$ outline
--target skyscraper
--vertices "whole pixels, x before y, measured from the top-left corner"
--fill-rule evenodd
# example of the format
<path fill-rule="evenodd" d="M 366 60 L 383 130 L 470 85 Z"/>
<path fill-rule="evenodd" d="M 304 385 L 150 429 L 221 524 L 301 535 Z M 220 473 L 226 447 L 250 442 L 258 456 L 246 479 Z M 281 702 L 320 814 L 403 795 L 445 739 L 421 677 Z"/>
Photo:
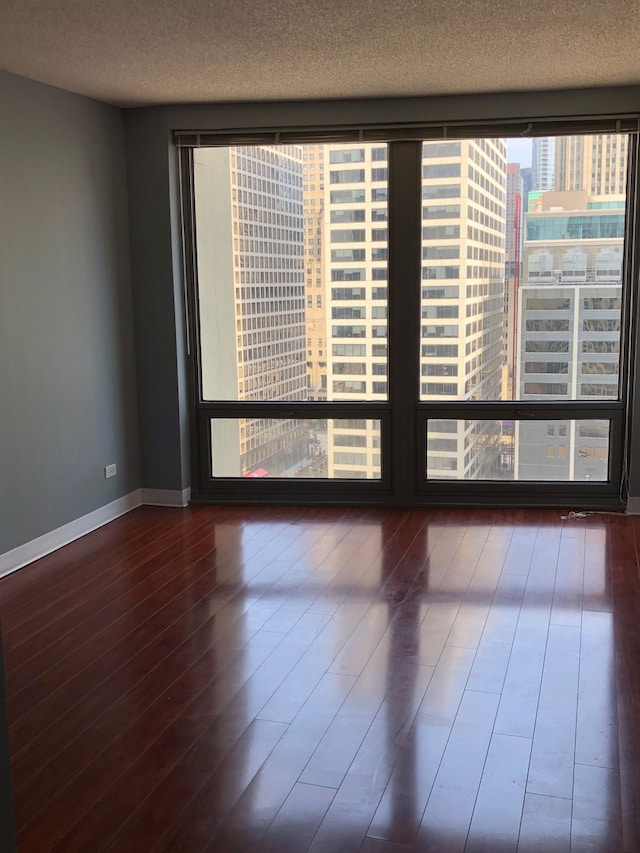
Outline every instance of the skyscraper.
<path fill-rule="evenodd" d="M 520 299 L 518 378 L 519 400 L 608 400 L 617 399 L 622 285 L 622 265 L 625 222 L 624 197 L 610 197 L 604 210 L 600 200 L 593 201 L 585 191 L 544 193 L 541 199 L 541 211 L 525 215 L 524 268 Z M 568 480 L 607 480 L 608 471 L 609 438 L 607 421 L 525 421 L 518 424 L 516 474 L 521 479 Z"/>
<path fill-rule="evenodd" d="M 506 141 L 484 139 L 425 143 L 423 147 L 423 208 L 421 316 L 421 399 L 460 400 L 500 400 L 502 389 L 506 182 Z M 387 395 L 387 162 L 387 146 L 357 144 L 329 146 L 329 182 L 325 184 L 325 225 L 328 243 L 329 323 L 328 392 L 331 399 L 385 399 Z M 495 462 L 499 440 L 494 426 L 434 420 L 430 422 L 426 466 L 431 477 L 480 478 Z M 379 477 L 380 437 L 377 425 L 369 422 L 345 429 L 337 423 L 329 437 L 329 470 L 339 477 L 357 469 L 356 476 Z M 342 443 L 358 450 L 336 450 Z"/>
<path fill-rule="evenodd" d="M 326 254 L 327 324 L 328 333 L 327 394 L 330 400 L 367 400 L 387 398 L 387 207 L 388 186 L 387 145 L 352 144 L 348 145 L 326 145 L 326 156 L 329 181 L 325 182 L 325 231 L 328 246 Z M 329 473 L 330 477 L 378 479 L 381 475 L 380 422 L 368 420 L 332 421 L 328 426 Z"/>
<path fill-rule="evenodd" d="M 531 189 L 544 191 L 554 189 L 555 185 L 555 171 L 556 137 L 537 137 L 533 139 L 532 150 L 532 155 L 533 185 Z"/>
<path fill-rule="evenodd" d="M 525 218 L 523 272 L 519 303 L 518 399 L 576 400 L 587 399 L 617 399 L 622 293 L 622 269 L 628 136 L 615 134 L 562 136 L 556 139 L 556 191 L 542 193 Z M 608 422 L 535 422 L 518 424 L 519 443 L 516 476 L 527 479 L 607 480 L 608 472 L 609 439 Z"/>
<path fill-rule="evenodd" d="M 294 401 L 307 399 L 308 380 L 306 363 L 304 222 L 303 207 L 302 147 L 296 146 L 249 146 L 245 147 L 199 149 L 194 153 L 195 191 L 198 256 L 198 282 L 204 398 L 210 400 Z M 241 419 L 220 419 L 212 424 L 212 457 L 215 476 L 281 475 L 307 460 L 308 452 L 307 438 L 298 421 L 286 419 Z"/>
<path fill-rule="evenodd" d="M 591 197 L 604 196 L 623 196 L 626 191 L 626 171 L 628 147 L 628 136 L 624 134 L 595 134 L 558 137 L 556 149 L 556 189 L 562 191 L 585 190 Z"/>

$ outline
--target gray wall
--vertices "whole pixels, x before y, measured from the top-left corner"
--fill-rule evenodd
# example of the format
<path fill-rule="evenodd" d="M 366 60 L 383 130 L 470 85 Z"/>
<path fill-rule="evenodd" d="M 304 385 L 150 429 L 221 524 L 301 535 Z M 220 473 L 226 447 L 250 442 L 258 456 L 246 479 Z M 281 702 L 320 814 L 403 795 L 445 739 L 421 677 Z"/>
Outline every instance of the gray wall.
<path fill-rule="evenodd" d="M 170 141 L 172 130 L 204 130 L 299 126 L 415 121 L 440 121 L 582 116 L 636 112 L 640 103 L 640 87 L 558 92 L 339 102 L 225 105 L 184 105 L 127 110 L 126 121 L 133 273 L 136 292 L 136 331 L 141 407 L 141 433 L 143 484 L 150 488 L 181 489 L 189 485 L 187 406 L 187 380 L 185 375 L 182 290 L 178 228 L 171 234 L 171 225 L 177 223 L 176 157 Z M 633 442 L 630 494 L 640 496 L 640 435 Z M 640 423 L 640 400 L 636 401 L 636 423 Z"/>
<path fill-rule="evenodd" d="M 138 429 L 128 228 L 123 113 L 115 108 L 0 72 L 0 332 L 0 554 L 100 507 L 140 487 Z M 103 466 L 116 462 L 119 475 L 105 481 Z"/>
<path fill-rule="evenodd" d="M 148 111 L 143 110 L 135 127 L 136 133 L 128 135 L 127 176 L 128 183 L 132 273 L 134 284 L 134 304 L 140 428 L 142 486 L 149 489 L 182 490 L 190 485 L 188 438 L 188 402 L 185 372 L 185 346 L 180 247 L 178 241 L 180 230 L 178 211 L 176 163 L 167 132 L 153 124 L 149 137 L 146 132 Z"/>

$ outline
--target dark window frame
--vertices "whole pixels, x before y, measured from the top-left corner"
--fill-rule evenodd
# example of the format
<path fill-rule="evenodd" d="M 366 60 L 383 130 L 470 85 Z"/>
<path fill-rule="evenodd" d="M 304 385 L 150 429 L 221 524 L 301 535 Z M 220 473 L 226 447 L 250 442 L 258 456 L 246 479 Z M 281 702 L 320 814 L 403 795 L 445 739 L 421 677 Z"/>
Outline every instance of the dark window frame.
<path fill-rule="evenodd" d="M 615 509 L 624 507 L 625 485 L 623 475 L 628 453 L 633 365 L 632 341 L 636 324 L 630 281 L 637 281 L 640 270 L 639 227 L 638 137 L 634 135 L 629 147 L 620 352 L 620 395 L 618 401 L 534 402 L 417 402 L 413 376 L 419 376 L 420 330 L 419 326 L 421 238 L 422 234 L 421 141 L 394 141 L 388 145 L 389 183 L 389 281 L 416 280 L 413 296 L 390 284 L 389 379 L 390 399 L 381 401 L 284 404 L 204 401 L 200 398 L 199 336 L 197 310 L 196 251 L 194 235 L 193 146 L 182 138 L 180 157 L 181 202 L 185 280 L 185 303 L 191 381 L 192 495 L 193 501 L 278 501 L 286 503 L 303 499 L 321 503 L 344 503 L 413 504 L 557 506 L 579 505 Z M 428 481 L 416 464 L 426 439 L 426 421 L 431 420 L 543 418 L 609 421 L 609 481 L 602 483 L 546 483 L 497 483 L 486 481 Z M 295 480 L 250 482 L 210 479 L 210 443 L 207 422 L 211 417 L 253 417 L 249 410 L 260 410 L 260 416 L 315 417 L 379 420 L 382 432 L 382 478 L 378 481 L 314 481 L 309 488 Z M 485 136 L 470 125 L 459 139 Z M 578 132 L 607 132 L 595 122 Z M 567 121 L 562 132 L 571 133 L 571 121 Z M 415 362 L 414 373 L 406 370 L 406 364 Z M 246 138 L 236 144 L 247 144 Z"/>

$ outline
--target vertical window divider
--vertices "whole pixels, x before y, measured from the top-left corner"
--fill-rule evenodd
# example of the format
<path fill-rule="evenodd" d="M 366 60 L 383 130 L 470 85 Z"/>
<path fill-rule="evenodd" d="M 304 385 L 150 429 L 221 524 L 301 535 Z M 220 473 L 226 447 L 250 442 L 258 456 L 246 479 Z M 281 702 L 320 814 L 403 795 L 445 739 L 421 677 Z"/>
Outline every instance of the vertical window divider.
<path fill-rule="evenodd" d="M 418 398 L 420 361 L 420 273 L 421 267 L 422 143 L 417 141 L 390 142 L 389 150 L 389 391 L 392 410 L 391 464 L 393 473 L 392 484 L 395 503 L 411 503 L 415 498 L 417 483 L 417 460 L 421 457 L 416 429 L 416 406 Z"/>
<path fill-rule="evenodd" d="M 620 478 L 620 499 L 627 501 L 629 469 L 634 420 L 634 409 L 640 403 L 634 393 L 636 372 L 634 366 L 639 348 L 638 335 L 640 331 L 638 320 L 638 288 L 640 284 L 640 133 L 632 133 L 629 137 L 627 170 L 626 213 L 623 270 L 621 339 L 620 346 L 621 351 L 619 385 L 621 390 L 624 420 L 621 431 L 622 453 L 614 453 L 613 441 L 610 450 L 610 463 Z"/>
<path fill-rule="evenodd" d="M 190 406 L 189 431 L 191 447 L 190 457 L 192 490 L 195 495 L 206 471 L 207 448 L 209 443 L 204 433 L 208 434 L 199 413 L 199 404 L 201 400 L 200 363 L 200 328 L 198 312 L 197 247 L 195 224 L 194 158 L 192 148 L 183 148 L 178 151 L 179 160 L 178 165 L 180 184 L 180 210 L 183 264 L 186 334 L 189 345 L 187 349 L 187 357 L 189 364 L 189 388 Z"/>

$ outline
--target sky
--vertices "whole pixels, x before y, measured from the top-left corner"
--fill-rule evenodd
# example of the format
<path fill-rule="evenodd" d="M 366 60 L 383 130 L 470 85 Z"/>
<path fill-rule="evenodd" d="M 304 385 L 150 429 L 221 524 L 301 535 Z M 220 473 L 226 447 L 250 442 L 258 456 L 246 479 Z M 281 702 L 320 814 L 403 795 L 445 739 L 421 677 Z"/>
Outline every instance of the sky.
<path fill-rule="evenodd" d="M 527 167 L 531 166 L 532 156 L 532 140 L 529 138 L 511 138 L 507 140 L 508 148 L 508 162 L 519 162 L 522 167 Z"/>

